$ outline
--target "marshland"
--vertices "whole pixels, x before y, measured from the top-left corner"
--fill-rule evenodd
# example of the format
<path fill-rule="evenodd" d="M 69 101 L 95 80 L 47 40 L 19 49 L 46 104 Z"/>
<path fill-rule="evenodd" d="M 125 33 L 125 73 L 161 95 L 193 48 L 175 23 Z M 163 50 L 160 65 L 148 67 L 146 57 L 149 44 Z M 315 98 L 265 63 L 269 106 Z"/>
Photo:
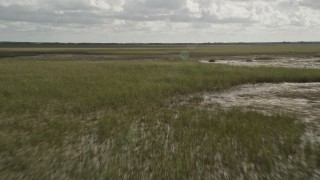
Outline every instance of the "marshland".
<path fill-rule="evenodd" d="M 320 115 L 320 74 L 319 63 L 320 45 L 315 43 L 306 44 L 153 44 L 43 44 L 3 43 L 0 47 L 0 179 L 189 179 L 301 179 L 320 178 Z M 245 62 L 241 64 L 223 63 L 235 60 Z M 301 61 L 303 65 L 291 66 L 291 61 L 297 62 Z"/>

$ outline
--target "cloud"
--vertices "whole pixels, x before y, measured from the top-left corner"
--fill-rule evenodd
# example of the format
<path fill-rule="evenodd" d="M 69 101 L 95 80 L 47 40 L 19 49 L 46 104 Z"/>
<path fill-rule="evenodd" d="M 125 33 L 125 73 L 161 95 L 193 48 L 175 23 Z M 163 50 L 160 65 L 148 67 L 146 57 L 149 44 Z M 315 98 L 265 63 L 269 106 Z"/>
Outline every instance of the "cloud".
<path fill-rule="evenodd" d="M 302 0 L 301 2 L 300 0 L 300 5 L 315 9 L 320 10 L 320 1 L 318 0 Z"/>
<path fill-rule="evenodd" d="M 135 36 L 140 36 L 138 40 L 146 39 L 147 33 L 157 33 L 159 37 L 153 39 L 166 39 L 166 41 L 172 41 L 182 39 L 182 35 L 186 36 L 190 39 L 198 40 L 198 37 L 190 38 L 196 31 L 204 34 L 198 34 L 202 41 L 211 32 L 210 36 L 213 40 L 225 38 L 229 42 L 231 36 L 234 36 L 232 40 L 241 40 L 245 37 L 250 41 L 260 40 L 258 36 L 254 39 L 244 32 L 259 33 L 263 34 L 260 39 L 266 41 L 270 33 L 281 41 L 282 36 L 278 35 L 285 31 L 294 39 L 298 37 L 299 30 L 305 32 L 310 31 L 312 35 L 301 35 L 307 39 L 317 38 L 320 22 L 320 1 L 316 0 L 239 0 L 54 0 L 0 0 L 0 19 L 1 23 L 0 32 L 0 40 L 10 40 L 8 35 L 23 31 L 28 32 L 31 37 L 35 34 L 40 32 L 49 34 L 62 32 L 79 34 L 79 38 L 83 41 L 88 41 L 93 37 L 103 36 L 108 38 L 99 38 L 106 41 L 113 39 L 110 34 L 115 37 L 125 37 L 126 40 L 130 41 L 130 35 Z M 176 38 L 168 37 L 175 34 Z M 131 40 L 136 40 L 132 36 Z M 290 33 L 294 28 L 294 32 Z M 218 38 L 215 36 L 219 34 Z"/>
<path fill-rule="evenodd" d="M 32 7 L 28 7 L 19 5 L 3 6 L 0 5 L 0 14 L 1 20 L 9 21 L 26 22 L 34 22 L 48 24 L 46 23 L 63 24 L 67 23 L 80 24 L 86 24 L 101 23 L 103 18 L 97 14 L 89 11 L 69 10 L 64 10 L 58 9 L 50 11 L 38 8 Z"/>

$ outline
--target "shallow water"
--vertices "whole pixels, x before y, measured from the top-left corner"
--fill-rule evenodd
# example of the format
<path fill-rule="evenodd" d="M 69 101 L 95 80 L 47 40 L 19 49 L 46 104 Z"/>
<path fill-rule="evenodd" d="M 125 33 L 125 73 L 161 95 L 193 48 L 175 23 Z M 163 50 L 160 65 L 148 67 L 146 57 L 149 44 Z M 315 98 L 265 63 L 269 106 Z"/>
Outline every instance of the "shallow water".
<path fill-rule="evenodd" d="M 275 84 L 266 83 L 262 84 L 250 84 L 238 86 L 222 92 L 205 93 L 202 95 L 203 101 L 200 103 L 202 107 L 207 107 L 211 108 L 220 107 L 225 109 L 229 109 L 237 107 L 241 107 L 245 110 L 256 111 L 270 115 L 276 113 L 284 113 L 292 115 L 305 122 L 308 126 L 304 137 L 313 142 L 320 142 L 320 83 L 287 83 Z"/>
<path fill-rule="evenodd" d="M 237 58 L 219 59 L 215 60 L 215 62 L 209 62 L 209 60 L 201 60 L 202 63 L 219 64 L 225 64 L 239 66 L 266 66 L 277 67 L 298 68 L 305 68 L 320 69 L 320 58 L 318 57 L 274 57 L 274 58 L 267 60 L 255 60 L 254 58 L 250 59 Z"/>
<path fill-rule="evenodd" d="M 263 84 L 251 84 L 239 86 L 228 90 L 223 92 L 215 93 L 204 93 L 202 105 L 215 104 L 225 108 L 240 107 L 244 107 L 249 109 L 262 111 L 268 113 L 268 112 L 281 111 L 294 114 L 308 121 L 320 118 L 320 83 L 288 83 L 274 84 L 267 83 Z"/>

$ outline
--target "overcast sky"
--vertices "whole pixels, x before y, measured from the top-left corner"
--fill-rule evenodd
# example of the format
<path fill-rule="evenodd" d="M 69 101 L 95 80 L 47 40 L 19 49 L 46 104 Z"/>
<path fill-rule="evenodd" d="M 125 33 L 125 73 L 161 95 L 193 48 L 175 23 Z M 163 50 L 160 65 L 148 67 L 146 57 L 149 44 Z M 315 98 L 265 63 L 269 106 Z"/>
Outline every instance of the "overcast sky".
<path fill-rule="evenodd" d="M 320 41 L 320 0 L 0 0 L 0 41 L 22 41 L 45 42 L 158 42 L 196 42 L 234 42 L 283 41 Z"/>

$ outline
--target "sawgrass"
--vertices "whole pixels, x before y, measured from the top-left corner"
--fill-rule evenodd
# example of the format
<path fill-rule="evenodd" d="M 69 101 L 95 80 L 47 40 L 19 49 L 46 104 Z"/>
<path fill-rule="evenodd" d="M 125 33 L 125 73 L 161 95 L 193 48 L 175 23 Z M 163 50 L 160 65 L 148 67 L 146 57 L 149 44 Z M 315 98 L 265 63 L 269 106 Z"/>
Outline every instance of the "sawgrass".
<path fill-rule="evenodd" d="M 260 67 L 234 67 L 225 65 L 205 64 L 188 61 L 161 61 L 157 62 L 143 61 L 109 61 L 103 62 L 81 61 L 1 60 L 0 68 L 0 179 L 66 179 L 70 178 L 81 179 L 129 179 L 133 178 L 144 179 L 221 178 L 236 178 L 241 177 L 248 179 L 256 177 L 277 179 L 297 177 L 302 179 L 310 178 L 319 165 L 312 160 L 320 158 L 318 146 L 302 144 L 301 137 L 305 125 L 288 115 L 267 116 L 254 112 L 243 112 L 240 108 L 227 111 L 220 109 L 213 111 L 199 109 L 191 105 L 181 107 L 175 98 L 203 91 L 220 91 L 243 83 L 320 82 L 319 70 Z"/>

